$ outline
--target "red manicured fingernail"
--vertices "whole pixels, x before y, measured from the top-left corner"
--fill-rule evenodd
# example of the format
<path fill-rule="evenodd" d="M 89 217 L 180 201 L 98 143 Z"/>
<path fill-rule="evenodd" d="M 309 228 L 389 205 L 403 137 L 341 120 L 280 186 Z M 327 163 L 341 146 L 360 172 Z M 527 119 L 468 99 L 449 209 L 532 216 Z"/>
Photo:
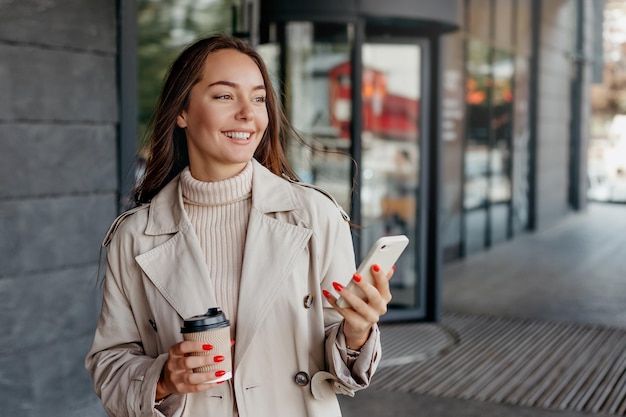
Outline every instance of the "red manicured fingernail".
<path fill-rule="evenodd" d="M 235 346 L 235 340 L 231 340 L 231 348 L 234 344 Z"/>
<path fill-rule="evenodd" d="M 358 283 L 359 282 L 360 282 L 362 278 L 361 277 L 359 274 L 355 273 L 353 276 L 353 280 Z"/>
<path fill-rule="evenodd" d="M 214 357 L 214 362 L 223 362 L 225 359 L 225 357 L 220 355 Z"/>
<path fill-rule="evenodd" d="M 344 287 L 340 284 L 336 282 L 333 282 L 333 287 L 334 287 L 336 291 L 340 292 L 343 288 Z"/>
<path fill-rule="evenodd" d="M 210 344 L 204 344 L 203 346 L 202 344 L 202 349 L 208 351 L 213 349 L 213 346 Z"/>
<path fill-rule="evenodd" d="M 376 264 L 374 264 L 373 267 L 372 267 L 375 272 L 379 272 L 380 271 L 380 267 Z"/>
<path fill-rule="evenodd" d="M 396 265 L 393 265 L 392 268 L 393 271 L 397 270 L 396 269 Z"/>
<path fill-rule="evenodd" d="M 216 384 L 221 384 L 225 382 L 226 381 L 218 381 L 220 382 L 216 382 Z"/>
<path fill-rule="evenodd" d="M 215 374 L 217 377 L 221 377 L 225 375 L 226 373 L 226 371 L 222 370 L 218 370 L 220 371 L 216 371 Z"/>
<path fill-rule="evenodd" d="M 330 291 L 329 293 L 327 290 L 322 290 L 322 292 L 325 298 L 327 298 L 327 299 L 331 297 Z"/>

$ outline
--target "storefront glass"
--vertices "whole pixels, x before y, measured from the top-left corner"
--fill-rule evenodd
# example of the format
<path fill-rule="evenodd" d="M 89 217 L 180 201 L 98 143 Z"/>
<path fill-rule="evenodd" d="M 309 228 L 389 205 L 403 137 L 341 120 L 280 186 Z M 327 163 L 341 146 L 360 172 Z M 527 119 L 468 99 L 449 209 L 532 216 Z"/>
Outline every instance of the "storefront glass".
<path fill-rule="evenodd" d="M 528 2 L 506 0 L 495 2 L 480 0 L 469 0 L 468 5 L 468 37 L 466 41 L 466 91 L 467 125 L 465 145 L 463 208 L 464 212 L 463 246 L 465 254 L 482 250 L 509 238 L 517 231 L 526 229 L 528 219 L 528 85 L 526 49 L 528 45 L 528 30 L 524 31 L 530 11 Z M 487 28 L 481 27 L 483 15 L 495 17 L 487 23 Z M 519 23 L 513 16 L 519 16 Z"/>
<path fill-rule="evenodd" d="M 465 179 L 463 205 L 465 212 L 464 220 L 465 254 L 471 253 L 484 247 L 487 241 L 485 227 L 487 223 L 487 213 L 490 185 L 490 119 L 491 81 L 490 48 L 483 40 L 470 40 L 467 45 L 466 84 L 466 93 L 467 119 L 464 173 Z"/>
<path fill-rule="evenodd" d="M 491 214 L 490 237 L 490 244 L 494 244 L 507 239 L 510 235 L 509 226 L 511 206 L 511 159 L 513 108 L 513 83 L 514 65 L 512 53 L 496 49 L 492 52 L 493 84 L 491 120 L 492 139 L 490 153 L 490 175 L 489 194 Z"/>
<path fill-rule="evenodd" d="M 404 234 L 410 237 L 410 245 L 397 263 L 397 269 L 391 281 L 394 297 L 392 302 L 395 307 L 414 308 L 418 303 L 417 284 L 417 234 L 419 174 L 420 167 L 419 140 L 420 73 L 421 51 L 418 44 L 365 43 L 362 48 L 362 69 L 363 131 L 361 136 L 362 156 L 361 164 L 362 174 L 361 200 L 362 228 L 361 251 L 365 254 L 377 238 L 383 235 Z"/>
<path fill-rule="evenodd" d="M 293 126 L 305 141 L 306 145 L 292 141 L 288 149 L 288 156 L 298 175 L 303 181 L 320 186 L 332 194 L 347 212 L 350 208 L 352 184 L 351 173 L 352 159 L 350 155 L 351 140 L 349 128 L 352 116 L 350 96 L 351 86 L 350 69 L 350 53 L 352 46 L 348 39 L 349 26 L 330 24 L 324 25 L 305 22 L 293 22 L 286 25 L 286 67 L 285 92 L 286 112 Z"/>
<path fill-rule="evenodd" d="M 259 48 L 273 74 L 282 73 L 285 81 L 277 83 L 282 86 L 286 112 L 291 123 L 306 143 L 291 142 L 287 156 L 302 180 L 320 186 L 333 195 L 347 212 L 356 203 L 350 200 L 356 195 L 361 198 L 356 204 L 359 210 L 358 223 L 354 229 L 355 241 L 362 257 L 380 236 L 405 233 L 411 242 L 397 263 L 397 269 L 391 283 L 394 296 L 391 307 L 404 310 L 415 310 L 423 307 L 423 292 L 418 285 L 419 210 L 418 203 L 420 162 L 419 129 L 421 66 L 421 48 L 417 40 L 409 43 L 391 43 L 365 42 L 360 49 L 361 99 L 359 151 L 353 154 L 353 82 L 354 30 L 351 24 L 325 24 L 306 22 L 289 22 L 284 25 L 284 57 L 280 60 L 280 45 L 265 45 Z"/>

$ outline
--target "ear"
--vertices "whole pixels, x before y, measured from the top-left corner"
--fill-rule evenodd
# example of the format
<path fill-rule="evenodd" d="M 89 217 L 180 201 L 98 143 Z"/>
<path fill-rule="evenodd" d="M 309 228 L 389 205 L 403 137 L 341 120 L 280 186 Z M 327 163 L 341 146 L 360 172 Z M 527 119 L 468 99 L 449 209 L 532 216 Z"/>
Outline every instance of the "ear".
<path fill-rule="evenodd" d="M 187 125 L 185 117 L 185 112 L 182 112 L 181 114 L 177 116 L 176 122 L 177 126 L 183 129 L 187 127 Z"/>

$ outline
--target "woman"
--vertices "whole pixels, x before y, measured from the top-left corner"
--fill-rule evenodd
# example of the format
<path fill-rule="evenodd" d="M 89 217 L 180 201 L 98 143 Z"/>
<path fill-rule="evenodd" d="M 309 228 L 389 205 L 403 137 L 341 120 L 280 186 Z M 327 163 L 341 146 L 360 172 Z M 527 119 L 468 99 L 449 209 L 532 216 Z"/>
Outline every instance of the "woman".
<path fill-rule="evenodd" d="M 295 177 L 281 148 L 288 133 L 265 67 L 259 55 L 242 40 L 225 36 L 215 36 L 198 41 L 182 52 L 169 70 L 154 117 L 146 173 L 134 195 L 138 206 L 116 218 L 103 243 L 108 248 L 101 317 L 86 363 L 104 407 L 111 416 L 310 416 L 329 417 L 341 415 L 335 393 L 352 394 L 368 385 L 380 359 L 378 321 L 391 298 L 388 281 L 393 272 L 375 271 L 375 286 L 361 282 L 355 271 L 353 248 L 347 218 L 329 195 L 284 177 Z M 183 319 L 203 313 L 219 305 L 230 320 L 233 340 L 233 379 L 215 384 L 215 373 L 192 373 L 192 369 L 221 361 L 223 357 L 190 355 L 210 348 L 200 342 L 183 341 L 180 331 Z M 368 297 L 367 302 L 360 300 L 343 285 L 352 277 Z M 338 309 L 333 289 L 354 307 Z"/>

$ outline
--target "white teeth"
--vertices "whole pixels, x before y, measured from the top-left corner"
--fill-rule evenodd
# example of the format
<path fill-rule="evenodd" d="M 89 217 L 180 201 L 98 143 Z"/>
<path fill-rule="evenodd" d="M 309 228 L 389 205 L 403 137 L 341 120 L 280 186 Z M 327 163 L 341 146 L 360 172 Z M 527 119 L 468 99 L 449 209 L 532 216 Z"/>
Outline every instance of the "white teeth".
<path fill-rule="evenodd" d="M 225 135 L 229 137 L 235 139 L 246 140 L 252 135 L 248 132 L 224 132 Z"/>

